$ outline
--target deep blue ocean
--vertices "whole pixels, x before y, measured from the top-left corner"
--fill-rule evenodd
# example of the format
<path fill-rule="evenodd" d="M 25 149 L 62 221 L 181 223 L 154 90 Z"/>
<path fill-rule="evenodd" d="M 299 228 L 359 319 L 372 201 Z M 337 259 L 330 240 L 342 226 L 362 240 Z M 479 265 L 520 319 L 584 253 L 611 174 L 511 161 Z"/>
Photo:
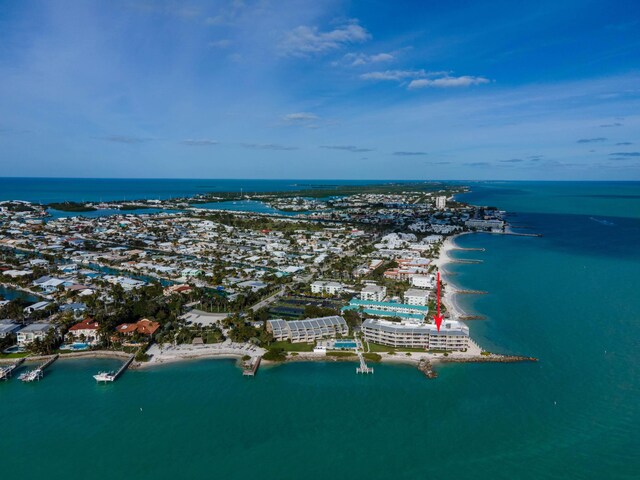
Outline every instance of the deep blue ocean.
<path fill-rule="evenodd" d="M 457 237 L 459 246 L 485 248 L 484 252 L 454 252 L 457 257 L 483 260 L 477 264 L 447 264 L 447 281 L 460 287 L 489 291 L 488 295 L 458 296 L 461 305 L 487 319 L 468 322 L 473 337 L 487 350 L 537 356 L 538 363 L 439 365 L 439 378 L 430 381 L 412 367 L 379 365 L 372 376 L 356 375 L 354 363 L 292 364 L 261 369 L 254 379 L 245 379 L 231 361 L 203 361 L 128 372 L 112 386 L 97 386 L 90 375 L 118 363 L 110 361 L 58 361 L 39 384 L 25 385 L 14 379 L 0 384 L 0 471 L 3 477 L 64 479 L 81 475 L 99 479 L 126 478 L 149 479 L 204 478 L 243 479 L 414 479 L 418 478 L 497 479 L 638 479 L 640 464 L 640 183 L 478 182 L 462 200 L 507 209 L 522 232 L 543 233 L 542 238 L 479 234 Z"/>

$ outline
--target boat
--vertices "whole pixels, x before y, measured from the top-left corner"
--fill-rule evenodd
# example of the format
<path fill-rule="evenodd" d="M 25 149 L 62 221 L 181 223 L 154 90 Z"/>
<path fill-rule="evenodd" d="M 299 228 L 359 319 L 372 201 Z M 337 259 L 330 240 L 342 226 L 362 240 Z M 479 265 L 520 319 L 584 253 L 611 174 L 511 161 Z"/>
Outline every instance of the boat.
<path fill-rule="evenodd" d="M 36 380 L 40 380 L 42 378 L 43 374 L 43 370 L 40 368 L 36 368 L 36 369 L 23 373 L 19 376 L 19 379 L 24 382 L 32 382 Z"/>
<path fill-rule="evenodd" d="M 92 377 L 94 378 L 97 382 L 113 382 L 115 379 L 115 375 L 113 371 L 108 371 L 110 372 L 100 372 Z"/>

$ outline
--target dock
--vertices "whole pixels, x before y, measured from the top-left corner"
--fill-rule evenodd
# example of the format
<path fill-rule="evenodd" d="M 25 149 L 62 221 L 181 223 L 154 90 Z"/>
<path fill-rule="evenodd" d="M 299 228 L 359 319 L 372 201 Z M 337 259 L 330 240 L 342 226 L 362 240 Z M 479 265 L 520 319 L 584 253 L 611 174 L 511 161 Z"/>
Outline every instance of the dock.
<path fill-rule="evenodd" d="M 356 368 L 356 373 L 370 374 L 374 374 L 374 369 L 370 367 L 368 367 L 362 353 L 361 352 L 357 352 L 357 354 L 359 358 L 360 366 Z"/>
<path fill-rule="evenodd" d="M 244 364 L 243 369 L 243 376 L 249 376 L 253 377 L 258 369 L 260 365 L 262 357 L 258 356 L 259 357 L 252 357 L 249 361 L 249 362 Z"/>
<path fill-rule="evenodd" d="M 10 378 L 11 378 L 13 371 L 19 367 L 25 360 L 24 358 L 21 358 L 14 363 L 8 366 L 0 368 L 0 380 L 6 380 Z"/>
<path fill-rule="evenodd" d="M 31 382 L 42 379 L 44 375 L 44 370 L 52 364 L 59 358 L 59 354 L 50 357 L 42 364 L 35 369 L 31 370 L 20 375 L 19 379 L 24 382 Z"/>
<path fill-rule="evenodd" d="M 133 361 L 136 355 L 131 355 L 124 363 L 116 372 L 110 371 L 112 372 L 100 372 L 92 377 L 99 383 L 113 382 L 119 378 L 129 366 Z"/>

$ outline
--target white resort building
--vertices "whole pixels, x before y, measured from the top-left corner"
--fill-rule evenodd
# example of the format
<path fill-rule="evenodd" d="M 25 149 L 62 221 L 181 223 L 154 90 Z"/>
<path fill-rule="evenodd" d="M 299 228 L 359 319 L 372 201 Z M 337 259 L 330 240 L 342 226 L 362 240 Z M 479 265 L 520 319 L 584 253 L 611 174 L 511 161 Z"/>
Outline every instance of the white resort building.
<path fill-rule="evenodd" d="M 423 290 L 412 288 L 414 289 L 408 289 L 404 294 L 404 302 L 409 305 L 414 305 L 425 306 L 428 304 L 429 296 L 429 291 Z"/>
<path fill-rule="evenodd" d="M 379 286 L 375 284 L 368 284 L 360 291 L 360 298 L 363 300 L 382 302 L 385 298 L 387 294 L 387 290 L 385 286 Z"/>
<path fill-rule="evenodd" d="M 468 349 L 469 340 L 469 330 L 467 326 L 455 320 L 444 320 L 439 333 L 435 324 L 419 324 L 412 322 L 393 322 L 384 320 L 366 319 L 362 325 L 362 330 L 365 341 L 373 343 L 395 347 L 418 348 L 455 351 Z"/>
<path fill-rule="evenodd" d="M 312 319 L 286 321 L 281 319 L 267 320 L 267 330 L 273 335 L 275 340 L 289 340 L 293 343 L 312 342 L 319 339 L 329 337 L 334 337 L 338 335 L 346 335 L 350 332 L 347 324 L 343 317 L 339 316 L 329 316 Z"/>
<path fill-rule="evenodd" d="M 338 282 L 324 281 L 316 281 L 311 284 L 311 293 L 326 293 L 332 295 L 342 292 L 343 288 L 344 288 L 342 284 Z"/>

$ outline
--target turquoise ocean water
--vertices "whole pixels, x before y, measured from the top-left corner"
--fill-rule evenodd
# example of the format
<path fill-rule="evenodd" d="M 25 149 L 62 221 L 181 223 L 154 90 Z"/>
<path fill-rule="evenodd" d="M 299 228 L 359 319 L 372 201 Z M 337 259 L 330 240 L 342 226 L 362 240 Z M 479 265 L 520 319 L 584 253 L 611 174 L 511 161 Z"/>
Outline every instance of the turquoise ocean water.
<path fill-rule="evenodd" d="M 454 478 L 465 479 L 636 479 L 640 471 L 640 296 L 638 292 L 640 268 L 640 183 L 503 183 L 478 183 L 463 199 L 517 212 L 511 220 L 545 236 L 538 238 L 466 234 L 456 240 L 462 246 L 485 247 L 485 252 L 456 252 L 456 256 L 481 259 L 484 263 L 449 265 L 450 281 L 460 286 L 490 291 L 488 295 L 459 297 L 466 309 L 486 316 L 487 320 L 469 322 L 472 334 L 482 346 L 497 351 L 537 356 L 539 363 L 447 365 L 438 368 L 439 378 L 430 381 L 412 367 L 380 365 L 373 376 L 358 376 L 352 363 L 295 364 L 261 369 L 254 379 L 244 379 L 231 361 L 203 361 L 127 373 L 113 385 L 97 386 L 90 375 L 118 363 L 109 360 L 59 361 L 39 384 L 23 385 L 16 379 L 0 384 L 0 445 L 2 478 L 148 478 L 377 479 Z"/>

